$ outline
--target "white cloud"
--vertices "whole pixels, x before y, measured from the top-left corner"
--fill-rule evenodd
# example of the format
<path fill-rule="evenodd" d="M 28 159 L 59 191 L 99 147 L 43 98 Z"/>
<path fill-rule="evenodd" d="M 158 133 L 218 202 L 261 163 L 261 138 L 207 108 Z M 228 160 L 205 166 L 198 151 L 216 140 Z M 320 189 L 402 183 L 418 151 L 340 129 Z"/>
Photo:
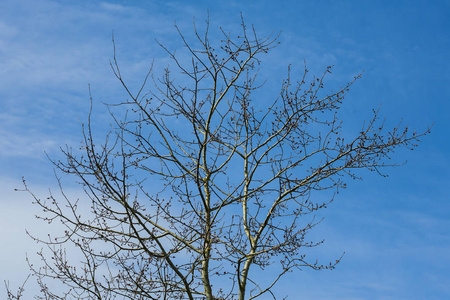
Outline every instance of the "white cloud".
<path fill-rule="evenodd" d="M 5 46 L 3 43 L 3 40 L 13 38 L 18 33 L 18 29 L 16 27 L 12 26 L 9 25 L 1 21 L 0 22 L 0 47 Z"/>
<path fill-rule="evenodd" d="M 45 157 L 44 152 L 58 147 L 56 141 L 47 136 L 43 135 L 34 135 L 30 132 L 25 133 L 24 135 L 18 134 L 15 132 L 9 132 L 4 130 L 0 130 L 0 156 L 5 157 L 19 157 L 23 156 L 33 158 L 41 158 Z"/>
<path fill-rule="evenodd" d="M 2 248 L 0 258 L 0 281 L 10 281 L 11 288 L 15 289 L 26 279 L 29 269 L 26 260 L 26 253 L 32 254 L 39 250 L 40 246 L 30 239 L 25 232 L 26 228 L 39 228 L 43 226 L 34 217 L 35 207 L 31 205 L 31 198 L 26 193 L 20 192 L 15 192 L 13 188 L 19 188 L 23 185 L 20 181 L 7 178 L 0 178 L 0 203 L 1 207 L 0 212 L 0 241 L 2 241 Z M 6 294 L 4 285 L 0 284 L 0 297 L 4 297 Z"/>
<path fill-rule="evenodd" d="M 116 11 L 125 11 L 130 9 L 124 6 L 119 4 L 115 4 L 106 2 L 102 2 L 101 5 L 101 7 L 107 10 Z"/>

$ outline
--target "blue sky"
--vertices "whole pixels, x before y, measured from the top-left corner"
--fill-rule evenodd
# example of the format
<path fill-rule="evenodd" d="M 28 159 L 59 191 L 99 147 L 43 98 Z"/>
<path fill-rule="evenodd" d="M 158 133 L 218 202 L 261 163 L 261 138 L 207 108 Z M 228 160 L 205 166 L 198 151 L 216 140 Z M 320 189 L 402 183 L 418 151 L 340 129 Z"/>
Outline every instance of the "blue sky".
<path fill-rule="evenodd" d="M 44 153 L 57 157 L 59 147 L 68 144 L 76 147 L 81 139 L 79 123 L 86 119 L 89 106 L 89 83 L 95 102 L 95 125 L 99 132 L 108 130 L 109 122 L 107 111 L 98 103 L 119 101 L 125 96 L 109 67 L 112 51 L 111 34 L 114 29 L 120 62 L 125 76 L 131 84 L 140 82 L 154 57 L 156 68 L 168 65 L 167 56 L 154 43 L 155 38 L 172 50 L 180 46 L 173 26 L 175 22 L 187 34 L 191 34 L 193 16 L 201 23 L 209 12 L 212 28 L 222 27 L 228 31 L 236 30 L 240 21 L 240 12 L 261 34 L 282 31 L 281 43 L 264 61 L 261 74 L 268 78 L 268 89 L 275 88 L 281 81 L 289 64 L 301 68 L 305 59 L 311 72 L 320 73 L 328 65 L 334 65 L 334 71 L 328 82 L 330 86 L 343 84 L 364 70 L 363 77 L 352 87 L 344 109 L 347 124 L 358 129 L 371 110 L 380 106 L 387 124 L 394 124 L 400 120 L 419 131 L 434 123 L 432 131 L 415 151 L 401 150 L 393 157 L 400 162 L 407 161 L 401 168 L 385 170 L 390 178 L 382 178 L 362 171 L 363 181 L 352 181 L 323 214 L 325 220 L 314 234 L 327 240 L 324 246 L 316 249 L 317 256 L 333 259 L 346 252 L 344 258 L 335 270 L 318 272 L 306 269 L 289 276 L 276 288 L 280 295 L 288 294 L 290 299 L 450 299 L 450 141 L 450 67 L 450 2 L 446 1 L 119 1 L 83 1 L 5 0 L 0 3 L 0 155 L 0 281 L 9 280 L 14 287 L 27 275 L 25 252 L 32 258 L 38 246 L 25 235 L 25 227 L 36 233 L 53 230 L 34 220 L 36 210 L 27 194 L 12 191 L 21 187 L 22 175 L 37 194 L 44 196 L 49 188 L 55 187 L 52 167 Z M 67 177 L 68 191 L 75 195 L 82 193 Z"/>

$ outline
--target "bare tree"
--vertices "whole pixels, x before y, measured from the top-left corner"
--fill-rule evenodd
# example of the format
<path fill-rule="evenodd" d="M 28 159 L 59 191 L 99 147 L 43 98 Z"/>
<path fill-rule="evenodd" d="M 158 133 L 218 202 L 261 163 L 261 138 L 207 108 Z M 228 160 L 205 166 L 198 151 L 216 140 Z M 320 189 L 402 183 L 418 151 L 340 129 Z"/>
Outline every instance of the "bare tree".
<path fill-rule="evenodd" d="M 59 196 L 51 195 L 45 200 L 31 194 L 44 212 L 41 218 L 49 222 L 59 220 L 65 227 L 65 235 L 38 240 L 48 246 L 40 254 L 42 267 L 30 266 L 41 287 L 41 299 L 253 299 L 263 295 L 276 298 L 271 288 L 288 272 L 300 268 L 332 269 L 339 261 L 323 265 L 306 255 L 306 249 L 320 245 L 323 241 L 311 241 L 306 235 L 321 221 L 315 219 L 316 212 L 332 201 L 333 197 L 324 202 L 315 200 L 315 192 L 336 191 L 345 186 L 345 178 L 357 178 L 357 169 L 366 169 L 380 173 L 380 168 L 395 165 L 389 161 L 391 152 L 398 146 L 413 148 L 424 133 L 409 132 L 407 128 L 399 126 L 386 131 L 376 109 L 372 118 L 364 123 L 361 129 L 345 140 L 339 113 L 343 99 L 358 76 L 336 92 L 324 92 L 324 79 L 331 67 L 327 68 L 322 76 L 310 77 L 306 68 L 300 77 L 292 75 L 289 69 L 279 92 L 270 103 L 262 92 L 257 75 L 261 57 L 278 44 L 277 36 L 260 37 L 243 23 L 241 35 L 234 37 L 224 31 L 221 42 L 211 42 L 207 27 L 202 34 L 194 27 L 199 48 L 194 47 L 176 27 L 191 59 L 181 59 L 163 46 L 174 63 L 176 71 L 166 68 L 161 77 L 155 77 L 151 67 L 138 92 L 132 93 L 121 74 L 115 52 L 110 66 L 128 94 L 128 100 L 112 107 L 113 128 L 101 145 L 94 141 L 90 119 L 83 127 L 83 139 L 81 151 L 63 148 L 65 160 L 53 162 L 62 173 L 74 175 L 84 188 L 85 198 L 73 200 L 62 191 Z M 82 262 L 69 262 L 64 245 L 71 245 L 82 254 Z M 60 293 L 50 287 L 51 278 L 61 282 L 67 288 Z M 256 275 L 266 269 L 270 270 L 265 276 L 270 282 Z M 81 209 L 89 201 L 91 210 Z M 118 109 L 127 113 L 121 117 Z"/>

